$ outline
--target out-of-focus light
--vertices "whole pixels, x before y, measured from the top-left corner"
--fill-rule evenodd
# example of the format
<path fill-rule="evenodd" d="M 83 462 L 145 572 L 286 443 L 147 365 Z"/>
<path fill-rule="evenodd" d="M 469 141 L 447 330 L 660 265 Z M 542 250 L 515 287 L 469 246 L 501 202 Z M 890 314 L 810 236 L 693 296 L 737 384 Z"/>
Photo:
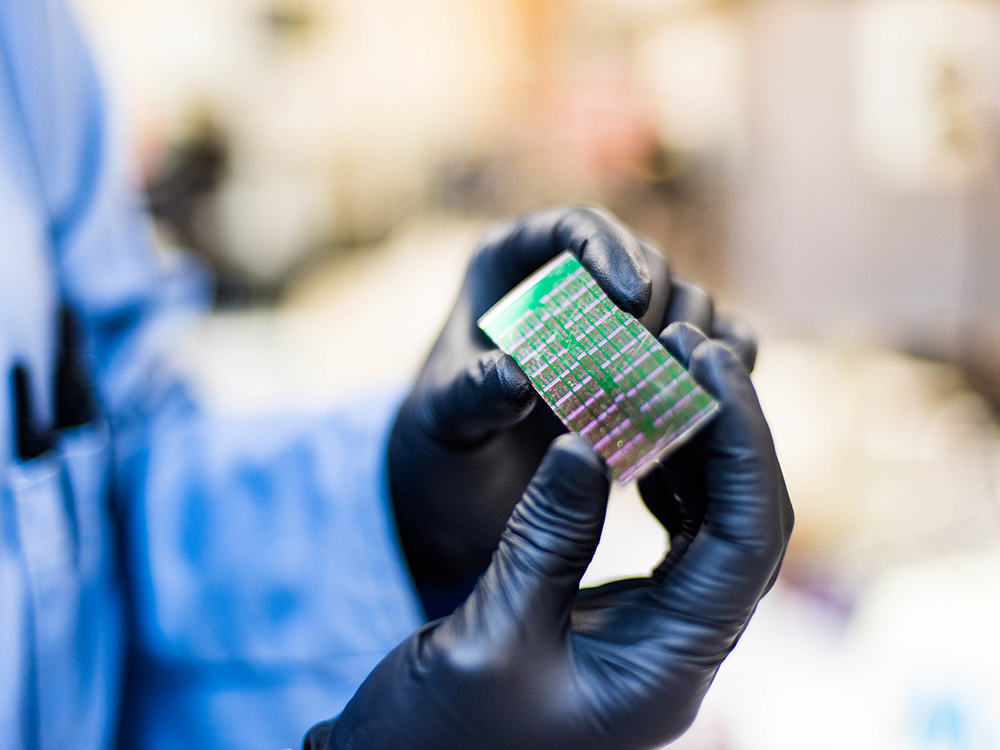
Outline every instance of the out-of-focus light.
<path fill-rule="evenodd" d="M 960 186 L 974 176 L 985 160 L 985 125 L 983 108 L 1000 81 L 995 57 L 1000 46 L 1000 19 L 995 5 L 969 0 L 867 0 L 857 6 L 854 80 L 856 93 L 855 132 L 857 147 L 867 168 L 881 181 L 896 188 L 911 189 Z"/>
<path fill-rule="evenodd" d="M 744 88 L 742 58 L 743 45 L 740 27 L 735 19 L 726 14 L 694 14 L 666 22 L 643 36 L 638 46 L 638 59 L 641 73 L 652 94 L 661 138 L 666 145 L 681 151 L 697 151 L 727 149 L 740 143 L 744 127 Z"/>
<path fill-rule="evenodd" d="M 716 0 L 582 0 L 595 5 L 603 5 L 619 12 L 630 14 L 640 14 L 645 15 L 660 14 L 668 12 L 684 11 L 716 4 Z"/>
<path fill-rule="evenodd" d="M 971 390 L 955 367 L 884 350 L 809 342 L 774 344 L 763 347 L 754 378 L 796 510 L 796 527 L 792 542 L 793 553 L 812 559 L 837 560 L 837 570 L 847 577 L 862 578 L 881 567 L 968 549 L 995 548 L 1000 539 L 1000 520 L 994 488 L 998 474 L 990 459 L 1000 442 L 986 402 Z"/>
<path fill-rule="evenodd" d="M 1000 652 L 995 634 L 1000 624 L 1000 556 L 995 552 L 950 558 L 899 569 L 880 577 L 867 593 L 852 624 L 848 642 L 870 731 L 863 746 L 884 750 L 921 750 L 925 748 L 984 750 L 995 748 L 1000 729 Z"/>
<path fill-rule="evenodd" d="M 126 103 L 122 114 L 141 145 L 139 153 L 148 172 L 170 147 L 188 142 L 192 111 L 208 110 L 228 136 L 229 162 L 223 187 L 202 216 L 219 238 L 217 251 L 238 271 L 256 279 L 281 280 L 309 254 L 326 245 L 362 243 L 383 236 L 431 192 L 439 163 L 465 160 L 488 150 L 505 133 L 517 105 L 525 58 L 519 8 L 506 0 L 407 0 L 75 0 L 101 58 L 115 99 Z"/>

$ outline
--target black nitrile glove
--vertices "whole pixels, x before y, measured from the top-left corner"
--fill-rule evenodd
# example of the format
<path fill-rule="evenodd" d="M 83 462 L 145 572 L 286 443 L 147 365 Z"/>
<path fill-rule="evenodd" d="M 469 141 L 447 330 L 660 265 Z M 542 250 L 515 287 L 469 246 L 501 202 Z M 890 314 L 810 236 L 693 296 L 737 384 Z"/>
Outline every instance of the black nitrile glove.
<path fill-rule="evenodd" d="M 388 451 L 389 478 L 403 548 L 430 619 L 450 612 L 466 595 L 488 563 L 511 512 L 551 441 L 566 430 L 548 407 L 539 401 L 528 379 L 512 359 L 499 351 L 477 325 L 477 319 L 518 283 L 562 250 L 573 250 L 617 306 L 641 319 L 654 334 L 669 322 L 686 321 L 729 342 L 751 368 L 757 347 L 747 330 L 714 318 L 712 299 L 698 287 L 672 278 L 662 255 L 604 211 L 588 208 L 543 211 L 497 227 L 484 238 L 470 263 L 457 302 L 393 428 Z"/>
<path fill-rule="evenodd" d="M 723 411 L 693 442 L 702 461 L 706 506 L 704 523 L 682 555 L 656 577 L 623 581 L 579 592 L 577 587 L 600 539 L 609 488 L 605 466 L 582 438 L 570 435 L 556 440 L 513 513 L 490 566 L 469 597 L 453 614 L 424 626 L 394 650 L 370 674 L 337 720 L 313 728 L 305 743 L 307 750 L 636 750 L 659 747 L 679 736 L 690 725 L 721 661 L 728 655 L 777 571 L 792 528 L 792 512 L 770 435 L 746 370 L 732 350 L 714 341 L 701 341 L 689 357 L 693 376 L 720 399 Z"/>
<path fill-rule="evenodd" d="M 654 578 L 661 578 L 683 554 L 702 526 L 707 508 L 707 478 L 703 443 L 696 441 L 682 447 L 638 482 L 638 489 L 647 507 L 666 529 L 670 538 L 670 548 L 667 556 L 654 574 Z M 696 347 L 708 339 L 699 329 L 686 322 L 673 322 L 660 336 L 661 342 L 686 368 Z M 725 323 L 723 340 L 750 371 L 756 355 L 756 344 L 751 332 L 734 323 Z M 716 319 L 715 332 L 722 328 L 721 321 Z"/>

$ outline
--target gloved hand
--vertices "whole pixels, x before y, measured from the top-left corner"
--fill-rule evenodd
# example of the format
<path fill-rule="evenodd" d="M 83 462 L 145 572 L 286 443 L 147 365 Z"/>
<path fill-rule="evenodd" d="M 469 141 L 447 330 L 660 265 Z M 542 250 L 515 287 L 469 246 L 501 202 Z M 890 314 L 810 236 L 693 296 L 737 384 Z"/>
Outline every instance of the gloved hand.
<path fill-rule="evenodd" d="M 484 238 L 470 263 L 457 302 L 393 427 L 388 452 L 389 479 L 403 548 L 430 618 L 448 613 L 466 595 L 488 563 L 511 512 L 552 439 L 566 430 L 547 406 L 539 401 L 528 379 L 512 359 L 498 350 L 477 326 L 477 319 L 519 282 L 562 250 L 574 251 L 616 305 L 639 318 L 654 335 L 668 322 L 685 321 L 726 340 L 751 368 L 756 351 L 753 335 L 745 328 L 714 317 L 712 299 L 696 286 L 672 278 L 662 254 L 603 211 L 587 207 L 540 212 L 497 227 Z"/>
<path fill-rule="evenodd" d="M 705 457 L 698 441 L 683 446 L 638 482 L 639 492 L 647 507 L 666 529 L 670 539 L 670 549 L 663 562 L 653 574 L 653 578 L 662 578 L 683 554 L 703 525 L 707 507 L 707 494 Z M 674 322 L 661 334 L 660 341 L 681 363 L 686 365 L 696 347 L 707 339 L 702 332 L 688 323 Z M 752 368 L 753 357 L 748 366 L 745 346 L 741 352 L 739 340 L 753 341 L 751 333 L 741 334 L 734 324 L 726 324 L 729 329 L 725 342 L 743 362 L 748 371 Z M 715 322 L 717 329 L 720 321 Z M 755 344 L 752 350 L 755 356 Z"/>
<path fill-rule="evenodd" d="M 469 598 L 452 615 L 424 626 L 394 650 L 374 669 L 337 720 L 314 727 L 305 743 L 306 750 L 511 750 L 632 750 L 659 747 L 680 735 L 690 725 L 721 661 L 729 653 L 777 571 L 792 528 L 792 512 L 771 437 L 746 370 L 730 348 L 701 338 L 689 360 L 693 376 L 721 400 L 722 413 L 693 441 L 701 458 L 706 496 L 706 521 L 669 571 L 654 578 L 634 579 L 578 592 L 578 584 L 598 544 L 606 508 L 608 481 L 604 465 L 583 439 L 573 434 L 556 439 L 511 517 L 491 564 Z M 675 351 L 699 339 L 691 328 L 674 327 L 668 342 Z"/>

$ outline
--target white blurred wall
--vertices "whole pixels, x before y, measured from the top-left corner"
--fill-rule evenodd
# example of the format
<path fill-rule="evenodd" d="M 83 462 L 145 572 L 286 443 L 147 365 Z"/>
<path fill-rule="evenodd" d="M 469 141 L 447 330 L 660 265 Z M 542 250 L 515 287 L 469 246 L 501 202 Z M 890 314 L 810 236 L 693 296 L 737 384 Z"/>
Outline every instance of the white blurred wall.
<path fill-rule="evenodd" d="M 223 126 L 233 141 L 231 176 L 214 209 L 224 247 L 260 277 L 276 277 L 315 244 L 336 239 L 355 241 L 383 235 L 427 189 L 434 165 L 454 154 L 484 149 L 508 123 L 524 65 L 516 5 L 498 0 L 214 0 L 76 0 L 91 33 L 124 120 L 137 135 L 139 156 L 180 138 L 195 119 L 207 114 Z"/>
<path fill-rule="evenodd" d="M 993 144 L 988 141 L 988 126 L 1000 81 L 1000 7 L 996 3 L 926 0 L 902 3 L 891 0 L 758 0 L 744 6 L 747 27 L 748 133 L 746 157 L 733 189 L 728 277 L 734 296 L 789 332 L 850 334 L 939 356 L 956 356 L 969 280 L 970 226 L 975 220 L 968 196 L 986 177 Z"/>

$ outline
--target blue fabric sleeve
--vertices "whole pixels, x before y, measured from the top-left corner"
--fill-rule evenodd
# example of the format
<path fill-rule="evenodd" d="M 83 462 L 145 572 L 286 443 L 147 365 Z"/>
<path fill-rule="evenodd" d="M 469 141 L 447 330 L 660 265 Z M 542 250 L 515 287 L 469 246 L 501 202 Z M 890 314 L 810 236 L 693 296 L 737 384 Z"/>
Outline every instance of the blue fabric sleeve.
<path fill-rule="evenodd" d="M 248 419 L 219 418 L 204 410 L 164 361 L 169 347 L 206 305 L 211 291 L 207 276 L 190 263 L 164 261 L 155 254 L 143 206 L 128 183 L 120 151 L 112 142 L 97 78 L 75 26 L 60 0 L 5 0 L 0 5 L 5 44 L 48 216 L 61 293 L 83 318 L 101 403 L 115 437 L 117 504 L 125 543 L 132 643 L 122 746 L 157 748 L 294 748 L 310 725 L 336 714 L 380 657 L 421 623 L 422 616 L 398 543 L 384 475 L 386 437 L 400 394 L 363 397 L 330 414 Z"/>
<path fill-rule="evenodd" d="M 361 398 L 325 417 L 305 415 L 254 419 L 209 417 L 179 391 L 152 419 L 144 449 L 133 456 L 125 471 L 145 492 L 130 514 L 129 537 L 134 550 L 131 565 L 143 654 L 133 674 L 124 745 L 147 747 L 279 748 L 297 746 L 309 725 L 338 714 L 367 674 L 389 650 L 421 624 L 421 613 L 399 549 L 387 488 L 385 445 L 400 395 Z"/>
<path fill-rule="evenodd" d="M 62 0 L 10 0 L 0 4 L 0 28 L 4 29 L 2 49 L 9 67 L 37 179 L 34 187 L 44 208 L 62 298 L 73 306 L 86 324 L 100 396 L 107 412 L 116 417 L 148 411 L 156 397 L 169 387 L 170 376 L 161 365 L 166 348 L 210 302 L 212 289 L 209 276 L 181 256 L 166 259 L 153 252 L 151 229 L 142 201 L 132 188 L 125 164 L 123 144 L 111 132 L 98 79 L 80 34 Z"/>

